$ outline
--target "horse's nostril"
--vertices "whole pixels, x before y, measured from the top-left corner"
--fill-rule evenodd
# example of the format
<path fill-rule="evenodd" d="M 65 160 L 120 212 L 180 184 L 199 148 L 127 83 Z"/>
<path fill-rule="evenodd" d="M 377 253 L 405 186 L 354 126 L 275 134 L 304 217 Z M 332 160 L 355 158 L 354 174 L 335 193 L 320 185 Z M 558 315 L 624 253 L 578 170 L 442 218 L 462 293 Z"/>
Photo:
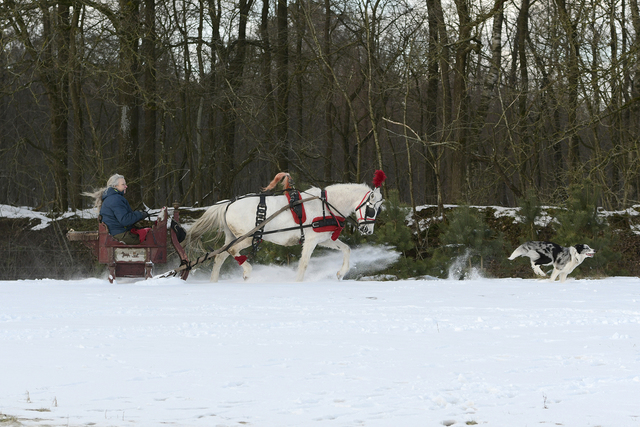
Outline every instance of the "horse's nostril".
<path fill-rule="evenodd" d="M 364 235 L 369 235 L 373 234 L 373 229 L 372 231 L 369 227 L 362 225 L 364 226 L 359 227 L 359 231 Z"/>

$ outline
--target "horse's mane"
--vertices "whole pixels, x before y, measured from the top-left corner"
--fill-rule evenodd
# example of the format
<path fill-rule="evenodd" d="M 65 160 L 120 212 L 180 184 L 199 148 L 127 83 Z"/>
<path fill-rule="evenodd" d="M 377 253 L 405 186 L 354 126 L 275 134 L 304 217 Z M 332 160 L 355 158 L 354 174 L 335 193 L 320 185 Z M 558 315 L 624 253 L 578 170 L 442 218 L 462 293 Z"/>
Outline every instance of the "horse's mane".
<path fill-rule="evenodd" d="M 368 184 L 364 183 L 336 183 L 330 185 L 324 188 L 328 191 L 337 188 L 350 189 L 357 188 L 361 188 L 365 190 L 372 190 L 370 186 Z"/>
<path fill-rule="evenodd" d="M 283 172 L 279 172 L 273 179 L 268 186 L 261 189 L 264 191 L 268 191 L 274 189 L 277 185 L 282 180 L 284 189 L 290 189 L 293 181 L 289 173 Z"/>

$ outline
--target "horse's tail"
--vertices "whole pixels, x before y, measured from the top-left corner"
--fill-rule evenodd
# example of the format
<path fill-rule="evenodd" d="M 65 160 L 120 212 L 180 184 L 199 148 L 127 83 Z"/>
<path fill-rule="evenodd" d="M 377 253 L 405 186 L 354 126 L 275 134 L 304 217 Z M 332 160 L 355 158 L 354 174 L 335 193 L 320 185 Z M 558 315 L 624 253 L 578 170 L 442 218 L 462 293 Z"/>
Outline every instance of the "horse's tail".
<path fill-rule="evenodd" d="M 204 234 L 211 232 L 217 232 L 219 236 L 227 229 L 225 215 L 228 205 L 232 202 L 228 201 L 218 203 L 208 208 L 203 215 L 190 226 L 187 232 L 184 247 L 192 249 L 202 249 L 202 245 L 200 239 Z"/>
<path fill-rule="evenodd" d="M 279 172 L 274 178 L 267 187 L 262 188 L 263 191 L 268 191 L 273 189 L 277 186 L 280 181 L 283 181 L 283 185 L 284 189 L 290 189 L 293 181 L 289 173 L 283 172 Z"/>

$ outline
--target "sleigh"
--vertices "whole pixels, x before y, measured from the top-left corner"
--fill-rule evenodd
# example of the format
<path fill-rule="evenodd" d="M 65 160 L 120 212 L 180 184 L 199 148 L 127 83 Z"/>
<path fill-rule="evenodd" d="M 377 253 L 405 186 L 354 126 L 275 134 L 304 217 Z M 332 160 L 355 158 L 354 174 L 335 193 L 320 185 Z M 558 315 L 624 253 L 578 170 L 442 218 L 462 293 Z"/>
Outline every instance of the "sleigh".
<path fill-rule="evenodd" d="M 168 237 L 180 258 L 182 263 L 188 263 L 186 252 L 180 244 L 175 227 L 171 227 L 169 233 L 167 232 L 168 214 L 165 207 L 160 213 L 157 220 L 146 236 L 145 240 L 137 245 L 129 245 L 115 239 L 110 235 L 106 224 L 99 222 L 97 231 L 78 231 L 70 230 L 67 234 L 68 240 L 81 242 L 90 249 L 97 258 L 99 263 L 107 265 L 109 274 L 108 279 L 111 284 L 117 277 L 142 277 L 146 279 L 152 277 L 154 264 L 163 264 L 167 262 Z M 179 212 L 175 204 L 172 220 L 178 225 Z M 189 273 L 189 269 L 180 271 L 180 277 L 185 281 Z"/>

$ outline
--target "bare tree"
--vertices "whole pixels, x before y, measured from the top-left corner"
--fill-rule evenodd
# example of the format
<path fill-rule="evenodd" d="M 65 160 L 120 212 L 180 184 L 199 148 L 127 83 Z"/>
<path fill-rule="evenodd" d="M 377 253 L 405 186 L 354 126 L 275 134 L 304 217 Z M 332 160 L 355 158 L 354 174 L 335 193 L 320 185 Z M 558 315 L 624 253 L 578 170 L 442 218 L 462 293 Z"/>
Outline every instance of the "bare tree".
<path fill-rule="evenodd" d="M 275 60 L 276 74 L 277 120 L 275 146 L 272 151 L 275 153 L 275 163 L 274 172 L 289 170 L 289 139 L 288 135 L 289 127 L 289 95 L 290 91 L 289 70 L 289 52 L 288 9 L 287 0 L 277 0 L 277 35 L 275 51 Z"/>
<path fill-rule="evenodd" d="M 572 17 L 565 0 L 556 0 L 560 20 L 566 36 L 566 47 L 568 55 L 567 70 L 567 107 L 568 121 L 567 125 L 568 131 L 569 163 L 571 175 L 575 174 L 580 166 L 579 139 L 575 129 L 577 122 L 579 80 L 580 70 L 578 61 L 580 53 L 580 45 L 577 28 L 577 24 L 581 18 L 581 16 Z"/>
<path fill-rule="evenodd" d="M 12 0 L 8 0 L 5 4 L 7 12 L 5 15 L 17 37 L 30 56 L 37 79 L 44 87 L 48 103 L 50 129 L 49 134 L 51 143 L 49 147 L 45 145 L 32 145 L 44 154 L 50 163 L 50 169 L 53 177 L 54 193 L 52 208 L 64 211 L 68 209 L 69 203 L 68 127 L 69 109 L 69 53 L 71 33 L 70 5 L 64 2 L 51 4 L 31 2 L 17 4 Z M 41 25 L 27 20 L 36 16 L 40 19 Z"/>
<path fill-rule="evenodd" d="M 156 181 L 155 172 L 157 114 L 156 73 L 156 45 L 157 41 L 156 28 L 156 15 L 155 0 L 143 0 L 143 34 L 141 46 L 141 53 L 143 73 L 142 79 L 144 88 L 143 97 L 143 114 L 144 124 L 142 142 L 142 148 L 139 152 L 141 171 L 142 197 L 146 204 L 155 206 Z"/>

